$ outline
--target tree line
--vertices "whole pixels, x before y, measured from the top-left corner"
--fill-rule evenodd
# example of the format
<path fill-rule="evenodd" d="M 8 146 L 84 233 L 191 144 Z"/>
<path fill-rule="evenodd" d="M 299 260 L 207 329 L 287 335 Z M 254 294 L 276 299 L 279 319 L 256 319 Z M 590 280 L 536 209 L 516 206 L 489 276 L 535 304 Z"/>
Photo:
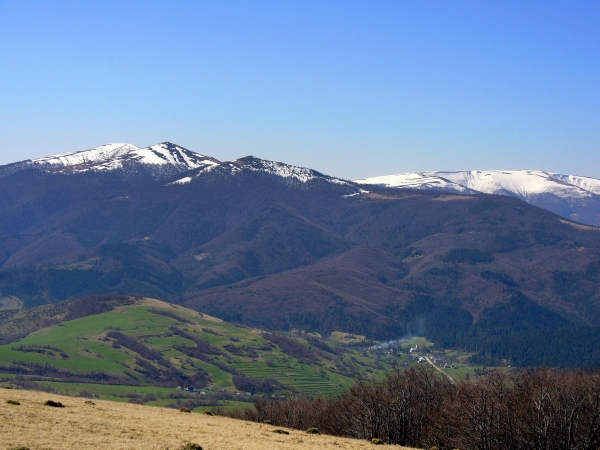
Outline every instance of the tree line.
<path fill-rule="evenodd" d="M 397 444 L 411 447 L 468 450 L 523 449 L 558 450 L 575 449 L 590 450 L 600 448 L 600 373 L 543 370 L 516 372 L 493 372 L 487 376 L 468 381 L 461 381 L 454 385 L 450 381 L 426 368 L 418 366 L 394 372 L 378 383 L 357 382 L 349 391 L 337 398 L 287 398 L 283 399 L 261 398 L 255 404 L 255 408 L 224 413 L 237 418 L 262 422 L 269 419 L 274 425 L 306 430 L 310 427 L 317 427 L 322 433 L 370 440 L 379 439 L 388 444 Z"/>

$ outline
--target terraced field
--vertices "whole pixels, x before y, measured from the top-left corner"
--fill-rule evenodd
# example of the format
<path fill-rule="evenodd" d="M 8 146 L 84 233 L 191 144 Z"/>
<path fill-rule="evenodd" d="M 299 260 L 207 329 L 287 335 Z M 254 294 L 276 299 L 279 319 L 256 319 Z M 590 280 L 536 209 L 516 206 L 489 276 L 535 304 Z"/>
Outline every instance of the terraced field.
<path fill-rule="evenodd" d="M 302 337 L 302 333 L 288 336 L 264 334 L 259 330 L 234 325 L 182 307 L 150 299 L 137 299 L 130 304 L 117 305 L 112 310 L 75 319 L 62 321 L 36 331 L 19 340 L 0 346 L 0 380 L 30 388 L 53 390 L 62 393 L 150 404 L 158 406 L 186 402 L 197 408 L 240 400 L 249 401 L 256 395 L 272 394 L 335 395 L 351 386 L 356 376 L 378 378 L 391 368 L 390 361 L 379 359 L 375 353 L 328 340 Z M 184 392 L 176 387 L 195 388 L 193 392 Z"/>

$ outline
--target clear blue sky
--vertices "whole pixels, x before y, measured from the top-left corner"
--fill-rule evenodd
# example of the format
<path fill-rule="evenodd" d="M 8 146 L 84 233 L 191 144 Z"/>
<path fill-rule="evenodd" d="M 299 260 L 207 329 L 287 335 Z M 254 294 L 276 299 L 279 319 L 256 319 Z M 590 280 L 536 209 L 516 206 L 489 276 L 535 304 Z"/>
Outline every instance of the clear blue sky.
<path fill-rule="evenodd" d="M 497 169 L 531 168 L 600 177 L 600 2 L 596 1 L 350 1 L 133 1 L 59 1 L 0 0 L 0 164 L 66 151 L 76 151 L 111 142 L 128 142 L 143 146 L 167 140 L 223 160 L 249 155 L 311 167 L 329 174 L 352 179 L 383 174 L 430 170 Z"/>

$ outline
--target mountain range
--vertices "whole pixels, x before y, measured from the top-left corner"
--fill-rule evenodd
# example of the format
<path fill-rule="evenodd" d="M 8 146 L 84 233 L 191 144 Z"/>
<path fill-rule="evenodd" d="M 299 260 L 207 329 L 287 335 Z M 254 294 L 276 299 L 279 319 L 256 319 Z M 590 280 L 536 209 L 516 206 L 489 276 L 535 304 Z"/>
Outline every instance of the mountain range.
<path fill-rule="evenodd" d="M 431 181 L 449 189 L 401 185 L 370 179 L 355 183 L 302 168 L 249 156 L 225 163 L 190 151 L 168 142 L 142 149 L 128 144 L 113 144 L 88 150 L 0 166 L 0 302 L 32 306 L 81 296 L 111 292 L 152 297 L 174 302 L 226 320 L 273 330 L 301 329 L 325 334 L 338 330 L 380 339 L 395 339 L 410 333 L 424 335 L 442 345 L 469 348 L 483 358 L 517 360 L 527 347 L 529 360 L 543 364 L 548 341 L 563 345 L 585 334 L 590 344 L 600 335 L 600 231 L 521 200 L 516 194 L 502 195 L 483 193 L 483 183 L 468 183 L 458 176 L 427 175 Z M 518 172 L 515 181 L 542 178 Z M 547 179 L 561 187 L 558 178 Z"/>
<path fill-rule="evenodd" d="M 516 197 L 534 205 L 547 209 L 560 215 L 585 224 L 600 225 L 600 180 L 594 178 L 571 175 L 566 175 L 536 170 L 485 171 L 471 170 L 473 171 L 408 173 L 375 177 L 357 180 L 357 184 L 368 184 L 388 187 L 438 191 L 462 194 L 483 193 Z"/>

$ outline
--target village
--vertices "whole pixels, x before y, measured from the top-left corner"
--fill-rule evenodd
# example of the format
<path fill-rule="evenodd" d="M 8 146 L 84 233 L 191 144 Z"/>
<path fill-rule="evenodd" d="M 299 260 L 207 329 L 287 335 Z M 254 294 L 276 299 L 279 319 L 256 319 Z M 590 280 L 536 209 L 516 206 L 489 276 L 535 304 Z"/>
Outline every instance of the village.
<path fill-rule="evenodd" d="M 412 337 L 408 339 L 403 339 L 370 345 L 369 350 L 378 353 L 389 361 L 394 365 L 398 365 L 406 367 L 415 364 L 429 365 L 435 369 L 456 380 L 463 379 L 486 374 L 490 369 L 486 367 L 476 366 L 469 364 L 469 359 L 473 354 L 455 349 L 450 350 L 438 348 L 435 344 L 422 337 Z M 504 368 L 510 368 L 509 364 Z"/>

